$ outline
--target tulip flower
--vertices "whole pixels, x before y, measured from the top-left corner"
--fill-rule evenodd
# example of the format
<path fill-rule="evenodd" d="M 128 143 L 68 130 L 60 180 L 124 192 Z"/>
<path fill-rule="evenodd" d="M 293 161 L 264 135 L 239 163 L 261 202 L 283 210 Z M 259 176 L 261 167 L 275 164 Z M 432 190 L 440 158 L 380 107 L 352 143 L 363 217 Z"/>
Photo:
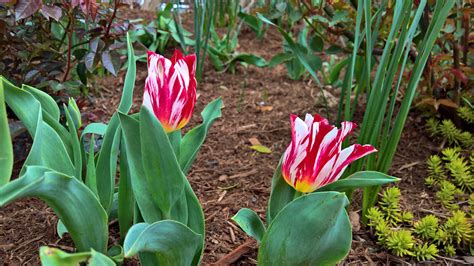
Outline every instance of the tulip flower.
<path fill-rule="evenodd" d="M 143 105 L 150 109 L 161 123 L 167 133 L 183 128 L 189 121 L 193 112 L 196 99 L 196 86 L 197 84 L 195 76 L 196 64 L 196 55 L 183 56 L 177 49 L 170 60 L 161 55 L 148 51 L 148 76 L 145 83 L 145 87 L 143 99 Z"/>
<path fill-rule="evenodd" d="M 295 115 L 291 115 L 292 141 L 286 150 L 283 158 L 282 167 L 282 174 L 286 182 L 300 192 L 306 193 L 310 193 L 323 186 L 338 180 L 350 163 L 362 157 L 377 151 L 372 145 L 365 145 L 355 144 L 346 148 L 341 150 L 342 143 L 348 134 L 349 134 L 356 128 L 356 124 L 351 122 L 342 122 L 340 130 L 334 126 L 329 124 L 328 120 L 318 115 L 314 117 L 307 113 L 304 121 Z"/>

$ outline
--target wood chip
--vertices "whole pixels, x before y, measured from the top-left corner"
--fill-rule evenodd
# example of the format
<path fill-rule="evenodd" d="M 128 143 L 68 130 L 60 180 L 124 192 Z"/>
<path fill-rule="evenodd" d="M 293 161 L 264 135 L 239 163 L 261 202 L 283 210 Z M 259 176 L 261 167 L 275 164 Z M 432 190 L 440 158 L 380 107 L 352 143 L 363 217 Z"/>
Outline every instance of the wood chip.
<path fill-rule="evenodd" d="M 255 146 L 260 145 L 262 145 L 259 140 L 255 137 L 250 138 L 248 139 L 251 145 Z"/>
<path fill-rule="evenodd" d="M 227 193 L 227 190 L 224 190 L 221 194 L 217 201 L 218 202 L 222 201 L 222 200 Z"/>

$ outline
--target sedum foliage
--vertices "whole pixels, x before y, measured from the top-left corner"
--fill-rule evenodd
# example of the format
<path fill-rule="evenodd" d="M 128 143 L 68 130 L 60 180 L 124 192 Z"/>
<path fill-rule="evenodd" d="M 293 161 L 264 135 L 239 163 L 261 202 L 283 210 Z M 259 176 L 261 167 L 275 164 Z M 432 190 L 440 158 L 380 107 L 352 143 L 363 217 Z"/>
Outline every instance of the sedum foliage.
<path fill-rule="evenodd" d="M 386 246 L 390 250 L 396 255 L 399 256 L 403 256 L 407 255 L 414 256 L 413 249 L 415 242 L 414 238 L 412 236 L 410 231 L 403 229 L 401 230 L 392 232 L 387 238 Z"/>
<path fill-rule="evenodd" d="M 471 133 L 467 131 L 462 131 L 461 129 L 457 128 L 455 124 L 449 119 L 445 119 L 440 122 L 433 118 L 432 118 L 427 121 L 426 127 L 433 137 L 434 136 L 440 137 L 444 139 L 451 145 L 458 145 L 466 147 L 470 147 L 474 145 L 474 139 Z M 466 115 L 470 115 L 464 111 Z M 460 116 L 465 120 L 463 116 Z"/>
<path fill-rule="evenodd" d="M 459 116 L 460 117 L 465 121 L 471 124 L 473 124 L 474 122 L 474 109 L 470 107 L 466 106 L 459 107 L 457 111 Z"/>
<path fill-rule="evenodd" d="M 432 244 L 425 243 L 423 244 L 418 244 L 414 246 L 414 255 L 418 261 L 432 260 L 436 259 L 435 258 L 438 254 L 438 249 L 436 245 Z"/>
<path fill-rule="evenodd" d="M 401 193 L 398 187 L 390 187 L 384 191 L 383 195 L 380 202 L 381 209 L 383 210 L 386 219 L 389 224 L 394 225 L 402 221 L 401 212 L 399 205 L 400 201 Z"/>
<path fill-rule="evenodd" d="M 415 221 L 411 212 L 401 210 L 400 205 L 401 194 L 399 188 L 393 187 L 385 190 L 379 203 L 379 206 L 370 208 L 367 214 L 368 222 L 368 226 L 372 228 L 379 244 L 391 251 L 394 255 L 401 256 L 408 256 L 412 257 L 418 261 L 433 260 L 440 254 L 448 256 L 455 256 L 457 251 L 468 251 L 474 238 L 474 231 L 471 221 L 462 210 L 455 210 L 443 221 L 438 217 L 432 214 L 424 216 Z M 447 201 L 454 206 L 460 207 L 454 203 L 455 198 L 454 195 L 461 190 L 447 180 L 441 180 L 440 184 L 450 190 L 451 196 Z M 471 207 L 474 203 L 474 196 L 470 196 L 468 203 Z"/>

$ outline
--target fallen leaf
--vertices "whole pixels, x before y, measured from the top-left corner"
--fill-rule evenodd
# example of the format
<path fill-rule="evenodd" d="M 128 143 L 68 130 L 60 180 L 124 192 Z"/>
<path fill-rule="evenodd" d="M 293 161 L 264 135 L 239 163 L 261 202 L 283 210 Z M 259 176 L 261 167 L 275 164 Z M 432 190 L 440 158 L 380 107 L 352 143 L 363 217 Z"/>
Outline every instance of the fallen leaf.
<path fill-rule="evenodd" d="M 355 232 L 359 231 L 361 227 L 360 224 L 360 217 L 358 213 L 354 211 L 351 211 L 349 214 L 350 224 L 351 222 L 353 232 Z"/>
<path fill-rule="evenodd" d="M 256 107 L 257 109 L 258 110 L 262 112 L 268 112 L 273 110 L 273 106 L 258 106 Z"/>
<path fill-rule="evenodd" d="M 272 152 L 271 149 L 265 146 L 261 145 L 254 145 L 250 147 L 252 149 L 258 152 L 262 153 L 266 153 L 268 154 Z"/>
<path fill-rule="evenodd" d="M 248 139 L 251 145 L 256 146 L 261 145 L 260 141 L 257 139 L 257 138 L 253 137 Z"/>

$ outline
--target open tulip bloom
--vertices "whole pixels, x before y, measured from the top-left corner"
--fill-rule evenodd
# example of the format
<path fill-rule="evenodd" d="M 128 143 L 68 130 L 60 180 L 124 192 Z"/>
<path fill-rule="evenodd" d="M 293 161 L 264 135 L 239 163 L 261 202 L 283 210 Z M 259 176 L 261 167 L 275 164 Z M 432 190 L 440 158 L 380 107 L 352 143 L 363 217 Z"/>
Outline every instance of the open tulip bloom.
<path fill-rule="evenodd" d="M 312 192 L 323 186 L 338 180 L 350 163 L 362 157 L 377 151 L 373 146 L 367 145 L 354 144 L 344 149 L 341 148 L 343 140 L 356 128 L 356 124 L 348 121 L 342 122 L 340 130 L 334 126 L 329 124 L 328 120 L 318 115 L 313 116 L 307 113 L 304 121 L 295 115 L 291 115 L 292 141 L 286 150 L 283 158 L 282 167 L 282 174 L 285 181 L 299 192 L 307 193 Z"/>
<path fill-rule="evenodd" d="M 196 66 L 196 58 L 195 54 L 184 56 L 176 49 L 171 60 L 148 50 L 148 76 L 146 80 L 143 100 L 143 104 L 153 112 L 168 133 L 182 128 L 187 124 L 191 117 L 193 112 L 196 99 L 196 80 L 195 76 Z"/>

